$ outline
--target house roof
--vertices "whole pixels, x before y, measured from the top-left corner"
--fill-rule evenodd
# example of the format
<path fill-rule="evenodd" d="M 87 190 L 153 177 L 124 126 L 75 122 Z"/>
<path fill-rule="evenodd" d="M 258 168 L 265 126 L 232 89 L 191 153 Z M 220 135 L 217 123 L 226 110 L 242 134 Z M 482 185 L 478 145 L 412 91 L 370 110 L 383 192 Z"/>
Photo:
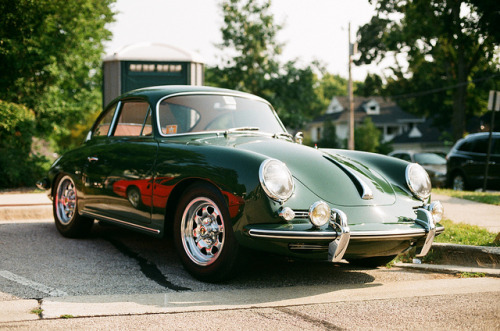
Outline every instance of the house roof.
<path fill-rule="evenodd" d="M 406 112 L 399 107 L 394 101 L 377 96 L 369 97 L 359 97 L 354 97 L 355 122 L 362 122 L 365 117 L 369 116 L 375 125 L 379 124 L 404 123 L 409 123 L 424 122 L 423 118 L 414 115 Z M 328 121 L 337 122 L 348 122 L 349 118 L 349 108 L 348 97 L 344 96 L 336 96 L 337 101 L 342 105 L 343 111 L 324 114 L 317 117 L 311 122 L 315 123 Z M 379 114 L 368 114 L 363 106 L 367 105 L 371 101 L 375 101 L 379 106 Z"/>

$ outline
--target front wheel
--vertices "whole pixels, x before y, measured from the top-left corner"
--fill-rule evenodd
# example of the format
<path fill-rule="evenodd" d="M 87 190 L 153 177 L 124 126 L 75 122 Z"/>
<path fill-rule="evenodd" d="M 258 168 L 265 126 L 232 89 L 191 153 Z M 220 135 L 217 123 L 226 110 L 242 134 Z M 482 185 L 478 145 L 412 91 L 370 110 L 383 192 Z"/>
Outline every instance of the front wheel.
<path fill-rule="evenodd" d="M 57 229 L 64 237 L 75 238 L 83 237 L 89 234 L 94 221 L 92 219 L 79 215 L 78 210 L 76 188 L 73 179 L 67 175 L 58 180 L 55 193 L 56 193 L 53 199 L 53 211 L 56 227 Z"/>
<path fill-rule="evenodd" d="M 197 279 L 210 282 L 218 282 L 233 277 L 239 264 L 239 247 L 234 235 L 229 216 L 227 205 L 219 192 L 213 187 L 207 184 L 196 184 L 187 189 L 179 202 L 174 221 L 174 241 L 177 251 L 186 270 Z"/>

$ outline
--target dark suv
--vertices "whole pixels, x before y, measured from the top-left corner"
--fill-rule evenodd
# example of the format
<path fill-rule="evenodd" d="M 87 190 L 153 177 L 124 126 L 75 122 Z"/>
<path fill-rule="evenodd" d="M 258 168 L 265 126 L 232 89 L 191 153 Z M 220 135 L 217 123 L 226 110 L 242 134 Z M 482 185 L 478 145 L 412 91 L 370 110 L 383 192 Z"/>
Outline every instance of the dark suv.
<path fill-rule="evenodd" d="M 471 134 L 456 142 L 456 143 L 447 155 L 447 173 L 448 185 L 456 190 L 473 189 L 479 188 L 483 186 L 486 162 L 489 133 L 485 132 L 481 133 Z M 487 186 L 491 189 L 500 189 L 500 132 L 493 132 L 492 139 L 491 152 L 488 173 L 488 179 Z"/>

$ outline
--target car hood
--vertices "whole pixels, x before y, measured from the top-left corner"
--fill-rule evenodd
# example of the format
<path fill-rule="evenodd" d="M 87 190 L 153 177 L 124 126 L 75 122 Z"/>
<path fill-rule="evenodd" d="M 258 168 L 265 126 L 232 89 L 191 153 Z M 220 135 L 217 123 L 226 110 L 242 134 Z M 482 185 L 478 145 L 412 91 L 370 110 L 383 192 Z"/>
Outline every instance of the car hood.
<path fill-rule="evenodd" d="M 260 154 L 266 157 L 278 159 L 286 164 L 292 173 L 293 177 L 321 199 L 332 204 L 343 206 L 376 205 L 392 205 L 396 199 L 394 189 L 390 184 L 381 174 L 356 160 L 328 151 L 320 150 L 294 143 L 286 140 L 256 135 L 252 136 L 244 135 L 230 135 L 211 139 L 203 139 L 205 144 L 223 145 Z M 363 187 L 372 193 L 372 199 L 363 199 Z"/>

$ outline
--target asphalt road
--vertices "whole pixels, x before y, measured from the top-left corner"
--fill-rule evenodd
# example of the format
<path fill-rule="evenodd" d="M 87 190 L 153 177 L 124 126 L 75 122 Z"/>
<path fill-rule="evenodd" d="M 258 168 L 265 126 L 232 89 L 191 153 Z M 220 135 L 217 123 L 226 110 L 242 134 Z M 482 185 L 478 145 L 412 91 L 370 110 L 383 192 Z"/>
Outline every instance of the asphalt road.
<path fill-rule="evenodd" d="M 396 268 L 364 269 L 342 264 L 297 261 L 260 254 L 250 256 L 246 267 L 236 279 L 223 284 L 208 284 L 197 281 L 184 271 L 169 240 L 156 239 L 114 227 L 95 225 L 90 238 L 77 240 L 62 238 L 51 221 L 1 221 L 0 226 L 0 328 L 39 329 L 166 329 L 255 329 L 409 329 L 448 328 L 457 329 L 500 329 L 500 278 L 459 278 L 453 275 L 419 272 Z M 30 312 L 35 308 L 43 309 L 40 316 Z M 61 320 L 60 316 L 75 317 Z"/>

